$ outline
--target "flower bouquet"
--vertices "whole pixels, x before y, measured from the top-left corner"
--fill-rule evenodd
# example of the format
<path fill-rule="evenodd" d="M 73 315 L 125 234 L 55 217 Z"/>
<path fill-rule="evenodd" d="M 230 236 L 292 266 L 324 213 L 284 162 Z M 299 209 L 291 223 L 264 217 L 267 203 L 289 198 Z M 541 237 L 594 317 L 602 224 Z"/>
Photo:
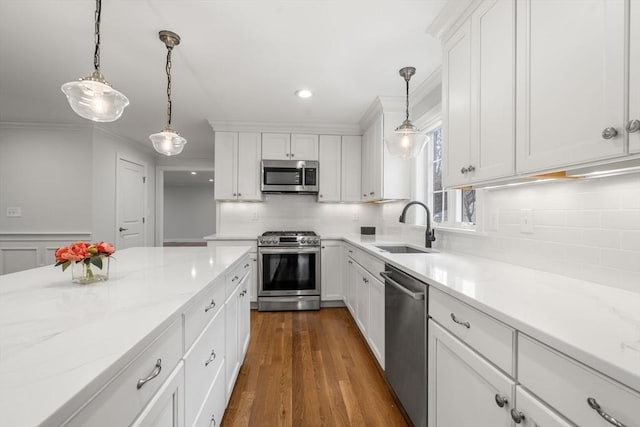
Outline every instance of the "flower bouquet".
<path fill-rule="evenodd" d="M 72 265 L 72 281 L 77 283 L 84 284 L 100 281 L 108 280 L 109 258 L 115 251 L 114 245 L 105 242 L 89 243 L 80 241 L 71 244 L 71 245 L 58 248 L 55 253 L 56 262 L 55 266 L 62 266 L 63 272 Z"/>

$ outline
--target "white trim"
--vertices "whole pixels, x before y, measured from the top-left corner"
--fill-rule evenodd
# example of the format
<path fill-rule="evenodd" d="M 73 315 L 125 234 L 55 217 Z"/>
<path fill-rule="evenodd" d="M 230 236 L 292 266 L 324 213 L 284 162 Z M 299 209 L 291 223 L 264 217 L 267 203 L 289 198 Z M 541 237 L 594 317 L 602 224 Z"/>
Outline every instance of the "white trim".
<path fill-rule="evenodd" d="M 435 69 L 433 70 L 429 76 L 412 91 L 411 90 L 410 94 L 411 105 L 416 105 L 433 92 L 438 86 L 442 84 L 442 66 L 440 65 Z"/>
<path fill-rule="evenodd" d="M 440 40 L 445 40 L 454 29 L 479 5 L 482 0 L 450 0 L 427 28 L 426 33 Z"/>
<path fill-rule="evenodd" d="M 219 121 L 209 120 L 209 123 L 214 132 L 226 131 L 229 132 L 260 132 L 283 133 L 319 134 L 340 135 L 361 135 L 360 127 L 356 124 L 330 123 L 303 123 L 297 122 L 293 123 L 253 122 L 225 121 Z"/>
<path fill-rule="evenodd" d="M 90 240 L 92 233 L 88 231 L 84 231 L 82 232 L 0 232 L 0 242 L 31 241 L 48 241 L 71 240 L 81 240 L 85 239 Z"/>
<path fill-rule="evenodd" d="M 11 129 L 29 129 L 33 128 L 42 129 L 63 129 L 86 130 L 90 131 L 95 127 L 92 125 L 65 123 L 56 123 L 34 122 L 10 122 L 0 121 L 0 127 Z"/>
<path fill-rule="evenodd" d="M 403 112 L 405 108 L 405 97 L 385 97 L 377 96 L 372 102 L 359 121 L 360 128 L 362 132 L 369 128 L 379 115 L 383 113 L 394 112 Z"/>
<path fill-rule="evenodd" d="M 126 142 L 134 144 L 139 148 L 140 146 L 144 147 L 143 152 L 159 155 L 158 154 L 151 145 L 146 143 L 146 141 L 141 141 L 137 140 L 115 133 L 99 124 L 94 126 L 94 132 L 99 131 L 103 133 Z"/>

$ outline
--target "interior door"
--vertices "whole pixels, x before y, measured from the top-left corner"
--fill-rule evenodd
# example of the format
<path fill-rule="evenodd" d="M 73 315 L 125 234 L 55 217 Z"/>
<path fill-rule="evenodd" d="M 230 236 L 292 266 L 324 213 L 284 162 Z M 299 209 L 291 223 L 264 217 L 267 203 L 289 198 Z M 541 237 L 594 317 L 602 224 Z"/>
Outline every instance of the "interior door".
<path fill-rule="evenodd" d="M 145 169 L 143 165 L 121 158 L 118 159 L 117 183 L 116 206 L 116 248 L 119 250 L 131 247 L 144 246 L 144 232 L 145 190 L 146 180 L 144 175 Z"/>

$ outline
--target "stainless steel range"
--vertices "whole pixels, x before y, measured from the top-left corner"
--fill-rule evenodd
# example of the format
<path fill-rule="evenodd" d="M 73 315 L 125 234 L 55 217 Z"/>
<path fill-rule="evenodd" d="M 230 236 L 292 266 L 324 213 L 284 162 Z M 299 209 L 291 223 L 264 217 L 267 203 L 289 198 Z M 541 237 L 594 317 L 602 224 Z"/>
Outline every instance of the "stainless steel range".
<path fill-rule="evenodd" d="M 307 231 L 275 231 L 265 233 L 258 237 L 258 311 L 320 310 L 320 285 L 321 281 L 320 238 L 316 233 Z"/>

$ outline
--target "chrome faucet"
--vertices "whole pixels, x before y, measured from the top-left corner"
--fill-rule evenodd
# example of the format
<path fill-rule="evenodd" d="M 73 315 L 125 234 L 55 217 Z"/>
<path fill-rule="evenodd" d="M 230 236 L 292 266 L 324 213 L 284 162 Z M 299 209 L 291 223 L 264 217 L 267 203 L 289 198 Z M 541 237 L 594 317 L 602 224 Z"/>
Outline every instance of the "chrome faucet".
<path fill-rule="evenodd" d="M 416 204 L 421 206 L 425 209 L 426 213 L 426 221 L 425 244 L 425 248 L 432 248 L 432 242 L 436 240 L 435 235 L 435 231 L 431 229 L 431 217 L 429 209 L 424 203 L 417 201 L 411 201 L 406 204 L 403 210 L 399 219 L 399 222 L 404 223 L 406 222 L 406 213 L 409 207 Z"/>

